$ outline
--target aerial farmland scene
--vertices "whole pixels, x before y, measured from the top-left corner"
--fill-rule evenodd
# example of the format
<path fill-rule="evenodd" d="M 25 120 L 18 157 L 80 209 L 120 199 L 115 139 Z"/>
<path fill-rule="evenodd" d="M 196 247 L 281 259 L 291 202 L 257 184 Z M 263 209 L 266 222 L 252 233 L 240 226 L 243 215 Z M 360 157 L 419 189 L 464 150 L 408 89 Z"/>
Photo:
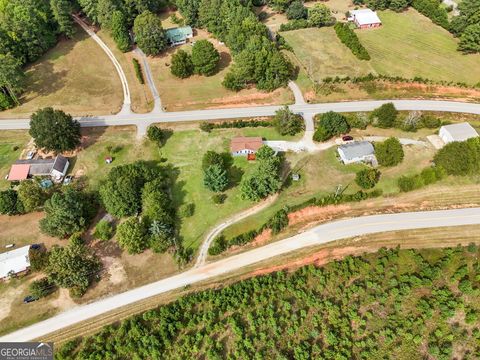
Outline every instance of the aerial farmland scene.
<path fill-rule="evenodd" d="M 480 0 L 0 0 L 0 360 L 98 359 L 299 359 L 389 359 L 412 360 L 480 359 Z"/>

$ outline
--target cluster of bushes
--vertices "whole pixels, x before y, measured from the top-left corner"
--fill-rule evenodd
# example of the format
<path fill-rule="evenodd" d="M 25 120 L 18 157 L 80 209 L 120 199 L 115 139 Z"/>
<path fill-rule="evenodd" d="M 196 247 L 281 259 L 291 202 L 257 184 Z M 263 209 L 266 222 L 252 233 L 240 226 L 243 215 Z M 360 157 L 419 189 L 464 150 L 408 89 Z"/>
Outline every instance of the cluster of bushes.
<path fill-rule="evenodd" d="M 350 128 L 346 117 L 342 114 L 331 111 L 320 115 L 317 122 L 317 126 L 315 132 L 313 136 L 313 140 L 318 142 L 325 141 L 337 135 L 347 133 L 349 132 Z"/>
<path fill-rule="evenodd" d="M 179 0 L 175 3 L 188 25 L 205 28 L 219 40 L 225 43 L 231 51 L 234 61 L 233 65 L 223 80 L 223 84 L 226 88 L 237 91 L 254 84 L 258 89 L 270 91 L 287 84 L 289 79 L 293 73 L 293 66 L 279 50 L 274 42 L 270 39 L 268 28 L 258 20 L 250 4 L 235 0 L 222 0 L 214 2 L 206 0 L 197 1 Z"/>
<path fill-rule="evenodd" d="M 148 127 L 147 132 L 147 136 L 149 140 L 157 144 L 159 146 L 157 147 L 162 147 L 165 143 L 169 137 L 171 135 L 172 131 L 167 129 L 162 129 L 156 126 L 152 125 Z"/>
<path fill-rule="evenodd" d="M 120 245 L 130 253 L 140 253 L 149 247 L 156 252 L 163 252 L 173 247 L 177 254 L 183 251 L 181 244 L 177 243 L 175 224 L 176 215 L 171 196 L 172 177 L 175 170 L 167 165 L 161 167 L 141 161 L 135 163 L 114 167 L 109 173 L 99 189 L 102 202 L 108 213 L 119 218 L 129 217 L 119 224 L 117 230 L 117 238 Z"/>
<path fill-rule="evenodd" d="M 389 9 L 398 12 L 405 10 L 410 4 L 411 0 L 354 0 L 355 5 L 366 4 L 368 8 L 375 10 L 384 10 Z"/>
<path fill-rule="evenodd" d="M 363 60 L 370 60 L 370 56 L 368 52 L 364 46 L 360 42 L 359 38 L 351 28 L 349 24 L 345 23 L 336 23 L 334 27 L 336 33 L 341 42 L 347 46 L 358 59 Z"/>
<path fill-rule="evenodd" d="M 229 168 L 232 162 L 231 155 L 228 153 L 221 154 L 211 150 L 208 150 L 204 155 L 202 161 L 202 168 L 204 175 L 204 186 L 209 190 L 216 193 L 219 193 L 223 191 L 228 187 L 229 183 L 229 178 L 228 174 Z"/>
<path fill-rule="evenodd" d="M 257 229 L 251 230 L 228 239 L 222 234 L 217 237 L 209 249 L 209 254 L 213 256 L 222 253 L 232 246 L 239 246 L 244 245 L 252 241 L 266 229 L 271 229 L 273 234 L 277 234 L 289 225 L 288 214 L 310 206 L 322 206 L 335 205 L 350 202 L 356 202 L 372 198 L 381 196 L 382 192 L 378 190 L 368 192 L 360 191 L 352 194 L 336 193 L 330 194 L 321 198 L 313 197 L 302 203 L 290 207 L 286 207 L 280 210 L 271 218 L 267 222 Z"/>
<path fill-rule="evenodd" d="M 385 103 L 369 114 L 369 123 L 382 128 L 390 128 L 395 127 L 407 131 L 415 131 L 421 128 L 426 128 L 433 129 L 437 128 L 442 124 L 440 119 L 432 115 L 424 114 L 419 111 L 412 111 L 403 116 L 398 116 L 400 115 L 398 111 L 392 103 Z M 354 117 L 350 117 L 352 122 L 356 122 L 360 125 L 364 124 L 363 118 L 358 120 Z"/>
<path fill-rule="evenodd" d="M 183 50 L 179 50 L 172 56 L 171 73 L 175 76 L 181 78 L 186 78 L 195 73 L 201 75 L 210 76 L 214 74 L 217 68 L 220 59 L 220 55 L 211 42 L 204 39 L 196 41 L 192 48 L 192 55 L 189 54 Z"/>
<path fill-rule="evenodd" d="M 379 170 L 371 168 L 365 168 L 367 169 L 363 169 L 356 173 L 355 181 L 361 188 L 365 189 L 369 189 L 373 188 L 377 184 L 380 179 L 381 174 Z"/>
<path fill-rule="evenodd" d="M 375 150 L 375 155 L 377 159 L 379 165 L 389 167 L 397 165 L 403 161 L 404 155 L 403 147 L 398 139 L 399 138 L 391 137 L 382 142 L 378 142 L 374 144 Z"/>
<path fill-rule="evenodd" d="M 233 121 L 215 122 L 202 122 L 199 127 L 202 131 L 209 132 L 214 129 L 240 128 L 253 127 L 273 127 L 273 122 L 269 120 L 258 120 L 252 119 L 250 120 L 237 120 Z"/>
<path fill-rule="evenodd" d="M 434 161 L 435 165 L 442 167 L 450 175 L 463 175 L 478 174 L 480 171 L 480 138 L 474 138 L 461 142 L 453 142 L 446 145 L 435 154 Z"/>
<path fill-rule="evenodd" d="M 254 201 L 258 201 L 279 191 L 281 187 L 282 183 L 280 176 L 280 171 L 283 159 L 270 148 L 264 144 L 256 153 L 256 168 L 250 175 L 242 180 L 241 187 L 240 189 L 242 198 Z"/>
<path fill-rule="evenodd" d="M 284 136 L 287 135 L 294 135 L 304 130 L 305 128 L 304 121 L 301 115 L 291 112 L 286 105 L 284 108 L 276 111 L 272 124 L 280 135 Z"/>
<path fill-rule="evenodd" d="M 335 24 L 335 18 L 333 17 L 329 8 L 323 4 L 317 4 L 307 9 L 303 4 L 303 2 L 296 0 L 291 3 L 286 11 L 286 16 L 290 21 L 284 24 L 281 24 L 279 30 L 282 31 L 287 31 L 304 28 L 313 27 L 331 26 Z"/>
<path fill-rule="evenodd" d="M 140 84 L 144 84 L 145 83 L 143 74 L 141 66 L 138 60 L 134 58 L 132 58 L 132 61 L 135 73 L 138 80 Z"/>
<path fill-rule="evenodd" d="M 402 176 L 399 178 L 397 183 L 399 188 L 401 192 L 407 192 L 418 189 L 422 187 L 436 182 L 442 179 L 446 176 L 446 171 L 440 166 L 436 166 L 423 169 L 421 173 L 410 176 Z"/>

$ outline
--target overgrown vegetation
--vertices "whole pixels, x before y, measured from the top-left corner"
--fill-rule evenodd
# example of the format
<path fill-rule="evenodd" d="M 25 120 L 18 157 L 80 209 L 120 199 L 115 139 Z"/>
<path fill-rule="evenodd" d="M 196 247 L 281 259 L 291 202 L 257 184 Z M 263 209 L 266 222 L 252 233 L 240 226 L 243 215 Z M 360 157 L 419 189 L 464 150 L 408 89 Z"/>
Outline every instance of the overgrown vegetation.
<path fill-rule="evenodd" d="M 202 131 L 209 132 L 214 129 L 240 128 L 253 127 L 270 127 L 274 126 L 273 122 L 268 120 L 243 120 L 239 120 L 220 122 L 201 122 L 199 127 Z"/>
<path fill-rule="evenodd" d="M 331 111 L 329 112 L 322 114 L 318 117 L 318 121 L 315 132 L 313 136 L 313 140 L 319 142 L 328 140 L 331 138 L 340 134 L 349 133 L 350 127 L 345 116 L 342 114 Z"/>
<path fill-rule="evenodd" d="M 433 167 L 424 168 L 421 173 L 410 176 L 403 175 L 399 178 L 397 183 L 399 188 L 401 192 L 406 192 L 418 189 L 424 186 L 434 183 L 443 179 L 446 175 L 445 170 L 440 166 Z"/>
<path fill-rule="evenodd" d="M 435 164 L 445 169 L 448 174 L 453 175 L 464 175 L 475 174 L 480 171 L 480 138 L 473 138 L 462 142 L 455 142 L 449 143 L 439 150 L 435 156 L 434 159 Z"/>
<path fill-rule="evenodd" d="M 374 144 L 375 150 L 375 155 L 378 161 L 379 165 L 389 167 L 397 165 L 403 161 L 404 156 L 404 152 L 401 144 L 398 138 L 392 137 L 382 142 L 376 143 Z"/>
<path fill-rule="evenodd" d="M 301 115 L 291 112 L 289 108 L 286 105 L 283 109 L 277 110 L 273 119 L 273 125 L 279 134 L 283 136 L 286 135 L 295 135 L 305 129 L 303 117 Z"/>
<path fill-rule="evenodd" d="M 66 343 L 59 352 L 58 359 L 130 358 L 133 348 L 138 357 L 185 358 L 219 358 L 228 357 L 233 359 L 270 358 L 318 359 L 323 358 L 369 359 L 380 358 L 411 359 L 414 353 L 420 358 L 450 359 L 454 356 L 460 358 L 475 358 L 480 351 L 479 292 L 480 268 L 478 262 L 478 248 L 473 244 L 467 248 L 462 247 L 432 250 L 416 250 L 382 249 L 377 253 L 347 258 L 319 267 L 309 265 L 290 273 L 284 271 L 249 279 L 218 289 L 207 290 L 183 297 L 174 302 L 125 320 L 120 324 L 106 327 L 96 335 Z"/>

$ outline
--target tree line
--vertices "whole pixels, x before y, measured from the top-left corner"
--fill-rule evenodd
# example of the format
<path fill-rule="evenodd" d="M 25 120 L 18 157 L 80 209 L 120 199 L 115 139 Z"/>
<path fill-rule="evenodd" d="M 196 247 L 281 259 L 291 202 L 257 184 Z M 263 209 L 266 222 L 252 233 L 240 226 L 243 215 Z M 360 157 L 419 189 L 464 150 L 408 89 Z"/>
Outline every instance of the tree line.
<path fill-rule="evenodd" d="M 200 291 L 123 321 L 118 324 L 106 326 L 97 334 L 67 342 L 57 352 L 56 359 L 143 358 L 159 359 L 196 358 L 221 359 L 338 359 L 409 358 L 413 352 L 422 358 L 449 359 L 454 356 L 460 358 L 477 358 L 480 354 L 480 311 L 478 304 L 480 297 L 480 269 L 477 246 L 473 243 L 467 247 L 428 250 L 380 249 L 377 253 L 346 257 L 321 267 L 308 265 L 291 272 L 282 271 L 241 281 L 215 289 Z"/>

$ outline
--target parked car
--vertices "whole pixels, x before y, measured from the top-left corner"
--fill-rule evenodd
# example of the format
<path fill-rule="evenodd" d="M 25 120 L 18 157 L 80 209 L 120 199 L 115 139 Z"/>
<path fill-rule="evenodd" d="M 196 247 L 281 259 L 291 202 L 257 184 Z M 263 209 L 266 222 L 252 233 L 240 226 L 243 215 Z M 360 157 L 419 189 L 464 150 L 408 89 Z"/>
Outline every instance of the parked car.
<path fill-rule="evenodd" d="M 71 183 L 73 179 L 73 176 L 69 175 L 67 177 L 66 175 L 63 181 L 63 185 L 67 185 Z"/>
<path fill-rule="evenodd" d="M 342 140 L 345 141 L 352 141 L 353 139 L 353 137 L 349 135 L 344 135 L 343 137 L 342 135 Z"/>
<path fill-rule="evenodd" d="M 26 156 L 26 159 L 29 160 L 33 159 L 34 155 L 35 157 L 36 151 L 34 150 L 30 151 L 29 151 Z"/>
<path fill-rule="evenodd" d="M 39 299 L 31 295 L 29 295 L 25 297 L 23 301 L 25 304 L 33 302 L 38 300 Z"/>
<path fill-rule="evenodd" d="M 38 250 L 42 247 L 41 246 L 40 244 L 32 244 L 30 247 L 31 249 Z"/>

